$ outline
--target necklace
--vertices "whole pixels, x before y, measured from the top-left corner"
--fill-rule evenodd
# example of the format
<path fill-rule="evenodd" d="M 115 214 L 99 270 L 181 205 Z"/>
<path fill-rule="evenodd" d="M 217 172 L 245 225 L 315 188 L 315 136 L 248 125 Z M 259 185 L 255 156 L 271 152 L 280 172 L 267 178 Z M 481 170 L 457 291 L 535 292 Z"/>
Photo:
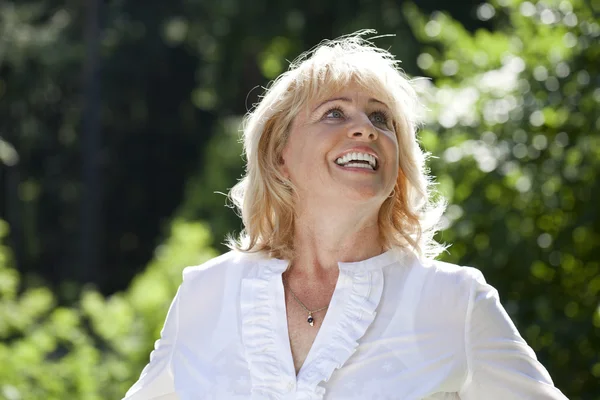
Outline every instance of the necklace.
<path fill-rule="evenodd" d="M 301 305 L 308 314 L 307 322 L 311 325 L 309 326 L 314 326 L 314 319 L 312 315 L 312 314 L 326 309 L 328 306 L 323 307 L 316 310 L 309 310 L 296 296 L 288 284 L 286 279 L 284 279 L 283 282 L 290 292 L 295 300 Z"/>

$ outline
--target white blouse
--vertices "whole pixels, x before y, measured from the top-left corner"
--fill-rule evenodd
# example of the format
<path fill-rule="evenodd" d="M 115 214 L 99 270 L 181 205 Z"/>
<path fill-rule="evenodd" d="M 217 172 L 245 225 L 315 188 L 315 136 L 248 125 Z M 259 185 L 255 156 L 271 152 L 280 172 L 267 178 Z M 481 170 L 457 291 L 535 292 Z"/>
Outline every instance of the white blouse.
<path fill-rule="evenodd" d="M 328 311 L 314 315 L 325 319 L 300 371 L 296 377 L 289 340 L 282 274 L 288 265 L 287 261 L 233 252 L 229 252 L 202 265 L 184 269 L 182 283 L 168 313 L 163 330 L 138 381 L 127 392 L 125 400 L 258 399 L 314 400 L 327 399 L 416 399 L 508 400 L 513 399 L 567 399 L 553 384 L 549 374 L 537 360 L 534 351 L 525 343 L 499 301 L 497 290 L 486 283 L 479 270 L 436 261 L 424 265 L 415 257 L 398 248 L 360 262 L 338 263 L 340 273 Z"/>

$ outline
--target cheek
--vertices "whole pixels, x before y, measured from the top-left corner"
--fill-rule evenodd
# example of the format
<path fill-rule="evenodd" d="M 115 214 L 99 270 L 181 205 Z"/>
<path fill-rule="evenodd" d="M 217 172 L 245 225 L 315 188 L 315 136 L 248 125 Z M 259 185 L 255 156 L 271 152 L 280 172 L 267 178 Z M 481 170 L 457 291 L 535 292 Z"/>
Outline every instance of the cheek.
<path fill-rule="evenodd" d="M 298 135 L 293 135 L 288 139 L 288 143 L 285 148 L 282 155 L 284 160 L 284 164 L 289 172 L 293 175 L 304 175 L 303 170 L 310 169 L 313 164 L 314 164 L 315 152 L 313 148 L 311 148 L 310 141 L 306 140 L 306 138 L 298 137 Z"/>
<path fill-rule="evenodd" d="M 288 137 L 287 142 L 284 148 L 283 153 L 283 157 L 286 162 L 293 163 L 297 162 L 299 154 L 301 154 L 303 150 L 304 145 L 301 136 L 296 132 L 292 132 Z"/>
<path fill-rule="evenodd" d="M 340 136 L 340 130 L 333 127 L 321 127 L 310 129 L 296 129 L 289 135 L 287 144 L 284 150 L 283 155 L 286 164 L 289 166 L 293 165 L 296 170 L 312 170 L 322 167 L 324 163 L 328 163 L 328 158 L 331 154 L 331 151 L 339 146 Z M 314 175 L 313 170 L 310 174 Z"/>
<path fill-rule="evenodd" d="M 395 165 L 399 166 L 399 155 L 400 151 L 397 137 L 393 134 L 386 135 L 384 141 L 385 150 L 387 154 L 387 158 L 390 160 L 394 160 Z"/>

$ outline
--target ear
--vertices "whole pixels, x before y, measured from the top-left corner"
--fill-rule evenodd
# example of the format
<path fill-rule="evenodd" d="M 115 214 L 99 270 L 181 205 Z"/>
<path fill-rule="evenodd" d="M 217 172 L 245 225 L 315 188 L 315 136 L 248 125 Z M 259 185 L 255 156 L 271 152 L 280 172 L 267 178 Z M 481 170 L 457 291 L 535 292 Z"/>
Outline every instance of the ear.
<path fill-rule="evenodd" d="M 290 176 L 288 168 L 286 162 L 285 164 L 286 149 L 284 149 L 278 160 L 278 168 L 280 172 L 285 178 L 289 180 Z"/>

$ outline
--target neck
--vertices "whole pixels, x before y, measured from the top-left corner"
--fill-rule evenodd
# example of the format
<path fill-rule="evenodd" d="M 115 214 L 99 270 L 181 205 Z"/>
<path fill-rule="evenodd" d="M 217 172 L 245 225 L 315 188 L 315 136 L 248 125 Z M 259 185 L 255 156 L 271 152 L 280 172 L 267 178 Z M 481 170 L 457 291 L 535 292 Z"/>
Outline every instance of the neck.
<path fill-rule="evenodd" d="M 291 262 L 290 274 L 308 281 L 322 281 L 332 276 L 336 276 L 339 271 L 338 262 L 352 262 L 364 260 L 381 254 L 384 250 L 380 240 L 380 233 L 377 219 L 379 207 L 370 207 L 364 204 L 350 209 L 339 204 L 328 207 L 319 206 L 303 207 L 298 207 L 294 230 L 294 244 L 296 252 L 296 258 Z"/>

